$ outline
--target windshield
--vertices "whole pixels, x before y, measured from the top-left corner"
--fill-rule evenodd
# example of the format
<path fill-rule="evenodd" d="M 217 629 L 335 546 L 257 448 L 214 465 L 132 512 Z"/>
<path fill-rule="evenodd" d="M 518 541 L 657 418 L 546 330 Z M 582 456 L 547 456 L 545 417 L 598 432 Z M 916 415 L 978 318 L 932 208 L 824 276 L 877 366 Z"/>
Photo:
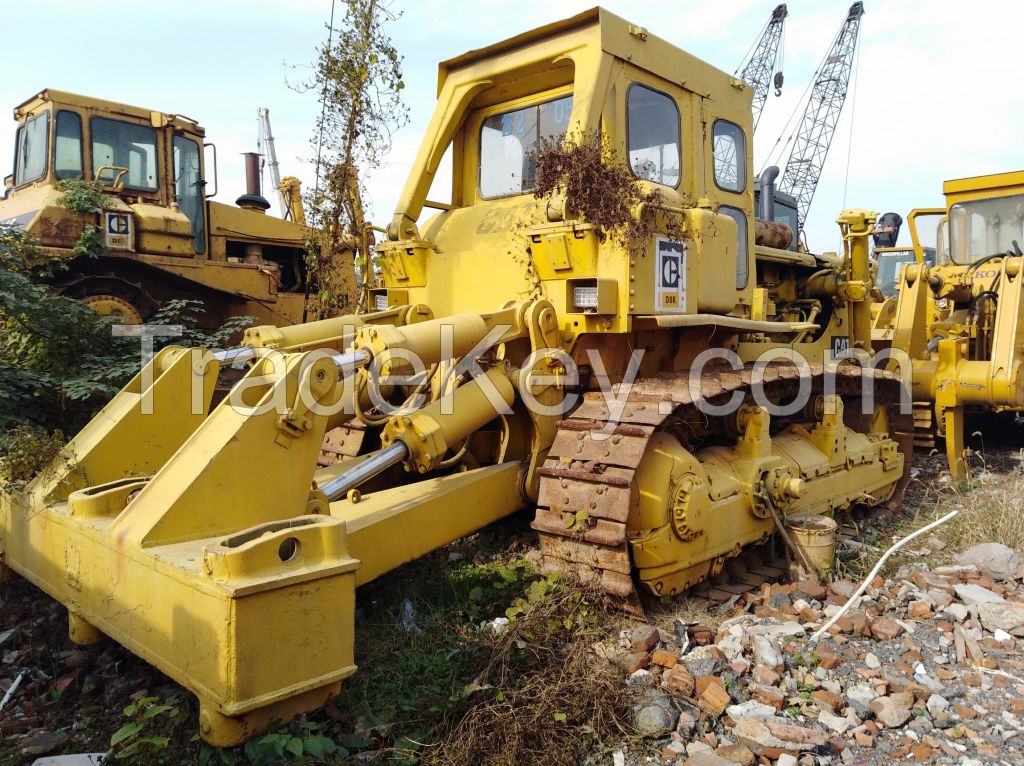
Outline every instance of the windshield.
<path fill-rule="evenodd" d="M 14 185 L 18 186 L 37 180 L 45 175 L 47 166 L 49 126 L 49 112 L 44 112 L 29 120 L 18 129 L 16 141 L 16 163 Z"/>
<path fill-rule="evenodd" d="M 951 257 L 954 262 L 961 264 L 969 264 L 988 256 L 1005 254 L 1009 252 L 1019 252 L 1019 248 L 1024 248 L 1024 195 L 1009 196 L 954 204 L 950 210 Z"/>
<path fill-rule="evenodd" d="M 91 120 L 93 164 L 93 177 L 97 179 L 97 173 L 102 170 L 98 179 L 109 184 L 115 181 L 119 169 L 128 170 L 122 180 L 127 188 L 154 192 L 157 188 L 156 130 L 148 126 L 97 117 Z"/>
<path fill-rule="evenodd" d="M 561 139 L 565 135 L 572 109 L 572 95 L 488 117 L 481 127 L 480 146 L 479 184 L 481 196 L 489 198 L 520 194 L 532 191 L 536 182 L 536 151 L 541 140 Z"/>

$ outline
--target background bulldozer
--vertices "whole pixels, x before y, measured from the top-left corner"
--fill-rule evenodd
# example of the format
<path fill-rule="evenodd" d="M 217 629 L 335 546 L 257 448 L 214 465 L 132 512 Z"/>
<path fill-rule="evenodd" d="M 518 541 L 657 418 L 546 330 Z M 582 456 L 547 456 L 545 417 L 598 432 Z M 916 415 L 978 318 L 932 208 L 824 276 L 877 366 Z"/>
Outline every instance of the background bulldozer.
<path fill-rule="evenodd" d="M 840 351 L 872 352 L 868 238 L 875 215 L 851 209 L 839 218 L 845 248 L 841 258 L 754 245 L 751 92 L 746 85 L 605 10 L 596 9 L 441 63 L 437 106 L 378 255 L 383 277 L 370 302 L 378 311 L 283 328 L 252 328 L 239 349 L 163 349 L 24 491 L 2 498 L 0 533 L 4 564 L 67 604 L 71 637 L 82 644 L 112 636 L 198 695 L 202 736 L 214 744 L 236 743 L 267 723 L 323 704 L 352 672 L 356 588 L 412 559 L 525 507 L 534 507 L 546 568 L 567 571 L 634 605 L 642 595 L 667 596 L 749 564 L 790 513 L 824 514 L 885 501 L 896 493 L 906 462 L 898 440 L 900 380 L 883 370 L 830 362 Z M 600 136 L 599 163 L 588 170 L 631 201 L 628 219 L 599 226 L 571 171 L 537 195 L 548 152 L 586 165 L 590 136 Z M 318 470 L 317 456 L 328 428 L 360 430 L 360 454 Z M 452 199 L 429 203 L 427 191 L 448 146 L 454 147 Z M 209 405 L 221 365 L 245 363 L 248 373 L 215 408 Z M 420 224 L 425 206 L 442 211 Z"/>
<path fill-rule="evenodd" d="M 34 236 L 44 257 L 64 263 L 46 279 L 60 292 L 81 299 L 101 314 L 116 316 L 121 323 L 140 324 L 168 299 L 203 300 L 206 323 L 215 328 L 231 316 L 250 315 L 265 323 L 290 324 L 303 321 L 307 298 L 306 231 L 296 178 L 282 180 L 291 197 L 289 220 L 265 215 L 270 205 L 260 194 L 257 155 L 247 156 L 247 191 L 233 206 L 210 200 L 217 192 L 215 147 L 205 141 L 205 130 L 190 118 L 47 89 L 14 109 L 17 128 L 13 174 L 5 178 L 5 197 L 0 202 L 0 225 L 18 226 Z M 60 181 L 95 181 L 103 194 L 102 211 L 80 215 L 61 203 Z M 98 226 L 103 245 L 93 258 L 75 251 L 76 245 L 87 225 Z M 349 296 L 354 306 L 355 283 L 353 259 L 338 255 L 338 268 L 347 268 Z"/>
<path fill-rule="evenodd" d="M 918 441 L 928 442 L 931 436 L 944 437 L 950 469 L 958 477 L 966 476 L 967 464 L 964 453 L 965 415 L 1014 416 L 1024 408 L 1024 378 L 1021 373 L 1024 324 L 1024 251 L 1024 171 L 945 181 L 946 208 L 913 210 L 909 218 L 916 256 L 915 262 L 904 267 L 898 282 L 898 300 L 887 332 L 893 347 L 908 354 L 913 368 L 913 392 Z M 919 243 L 921 220 L 938 229 L 934 266 Z"/>

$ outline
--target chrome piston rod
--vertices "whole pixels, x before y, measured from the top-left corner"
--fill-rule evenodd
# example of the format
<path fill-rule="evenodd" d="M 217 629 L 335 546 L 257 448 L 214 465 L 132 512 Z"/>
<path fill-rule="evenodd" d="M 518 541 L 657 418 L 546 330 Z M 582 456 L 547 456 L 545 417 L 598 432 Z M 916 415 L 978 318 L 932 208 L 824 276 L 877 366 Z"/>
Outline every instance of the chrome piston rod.
<path fill-rule="evenodd" d="M 215 359 L 221 367 L 241 364 L 255 358 L 256 352 L 254 348 L 246 346 L 216 351 L 213 355 Z"/>
<path fill-rule="evenodd" d="M 333 501 L 344 497 L 351 489 L 355 488 L 389 468 L 405 460 L 408 456 L 408 449 L 402 441 L 396 441 L 390 445 L 374 453 L 357 466 L 325 482 L 320 487 L 329 500 Z"/>
<path fill-rule="evenodd" d="M 356 369 L 369 363 L 371 357 L 370 352 L 363 350 L 357 350 L 333 355 L 332 359 L 344 377 L 350 374 Z M 216 351 L 213 355 L 214 359 L 222 366 L 231 366 L 252 360 L 257 357 L 257 348 L 243 346 L 236 348 Z"/>
<path fill-rule="evenodd" d="M 369 364 L 372 359 L 371 353 L 365 349 L 362 349 L 334 355 L 331 357 L 338 369 L 342 378 L 347 377 L 355 372 L 356 370 Z"/>

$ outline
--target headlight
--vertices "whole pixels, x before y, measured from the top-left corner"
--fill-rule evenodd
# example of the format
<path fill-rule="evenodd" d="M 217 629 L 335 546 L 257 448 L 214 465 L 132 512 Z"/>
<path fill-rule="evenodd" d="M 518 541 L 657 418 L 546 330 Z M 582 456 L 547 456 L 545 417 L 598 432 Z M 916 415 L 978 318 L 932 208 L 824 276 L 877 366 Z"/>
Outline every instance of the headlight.
<path fill-rule="evenodd" d="M 576 309 L 596 309 L 598 305 L 598 288 L 595 286 L 575 286 L 573 289 L 573 302 Z"/>

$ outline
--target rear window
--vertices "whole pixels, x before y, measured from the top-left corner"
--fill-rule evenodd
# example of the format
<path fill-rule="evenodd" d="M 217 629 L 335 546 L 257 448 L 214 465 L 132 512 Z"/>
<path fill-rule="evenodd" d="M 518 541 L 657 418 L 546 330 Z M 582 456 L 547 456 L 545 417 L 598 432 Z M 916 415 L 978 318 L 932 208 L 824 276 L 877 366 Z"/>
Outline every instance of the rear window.
<path fill-rule="evenodd" d="M 745 139 L 742 129 L 734 123 L 721 119 L 715 121 L 713 129 L 713 150 L 715 182 L 721 189 L 734 192 L 743 192 L 746 184 L 746 156 Z"/>
<path fill-rule="evenodd" d="M 736 289 L 742 289 L 746 287 L 748 279 L 748 260 L 747 245 L 748 227 L 746 215 L 740 210 L 732 207 L 722 206 L 720 212 L 730 217 L 735 221 L 737 228 L 736 259 Z"/>

